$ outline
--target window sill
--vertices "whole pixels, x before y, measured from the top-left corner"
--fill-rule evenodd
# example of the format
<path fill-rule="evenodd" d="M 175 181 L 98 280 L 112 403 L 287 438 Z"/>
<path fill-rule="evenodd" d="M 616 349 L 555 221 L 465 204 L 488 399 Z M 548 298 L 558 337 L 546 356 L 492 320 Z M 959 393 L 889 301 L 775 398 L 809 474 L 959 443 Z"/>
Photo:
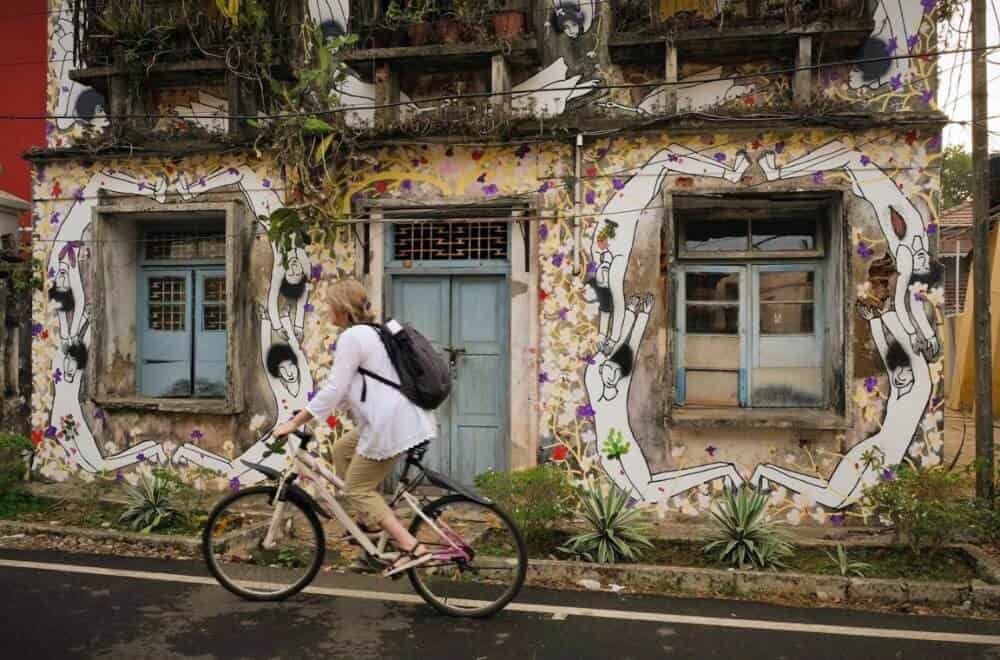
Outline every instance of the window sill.
<path fill-rule="evenodd" d="M 827 430 L 845 430 L 851 427 L 845 416 L 829 410 L 807 409 L 755 409 L 692 407 L 674 407 L 668 414 L 668 422 L 671 426 L 686 428 L 749 428 Z"/>
<path fill-rule="evenodd" d="M 107 410 L 171 412 L 216 415 L 234 415 L 240 413 L 242 408 L 223 399 L 177 399 L 138 397 L 125 397 L 121 398 L 95 399 L 96 404 Z"/>

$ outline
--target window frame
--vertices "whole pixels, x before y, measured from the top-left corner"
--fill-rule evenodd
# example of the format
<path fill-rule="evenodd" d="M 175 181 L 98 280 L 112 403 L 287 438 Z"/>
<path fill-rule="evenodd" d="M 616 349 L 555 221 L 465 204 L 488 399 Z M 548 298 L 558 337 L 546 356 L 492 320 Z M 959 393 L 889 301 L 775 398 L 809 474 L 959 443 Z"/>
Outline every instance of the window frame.
<path fill-rule="evenodd" d="M 664 366 L 666 380 L 670 383 L 671 393 L 665 406 L 665 421 L 678 427 L 699 428 L 796 428 L 820 430 L 843 430 L 849 428 L 852 411 L 849 392 L 853 369 L 848 353 L 853 341 L 853 323 L 849 315 L 852 304 L 846 299 L 850 276 L 848 213 L 854 210 L 846 187 L 804 192 L 783 190 L 775 187 L 763 192 L 735 193 L 725 191 L 676 192 L 668 195 L 661 239 L 665 247 L 662 268 L 669 284 L 667 291 L 669 359 Z M 741 303 L 741 318 L 745 318 L 741 340 L 741 368 L 748 371 L 741 384 L 746 387 L 746 402 L 752 404 L 752 371 L 759 355 L 759 293 L 756 273 L 768 268 L 794 267 L 811 264 L 820 288 L 815 295 L 815 337 L 823 352 L 820 359 L 822 372 L 821 405 L 797 407 L 730 406 L 686 403 L 689 394 L 681 380 L 686 368 L 683 362 L 686 330 L 682 315 L 686 307 L 684 271 L 702 271 L 723 266 L 743 268 L 746 273 L 745 302 Z M 764 209 L 781 203 L 811 207 L 810 217 L 817 217 L 816 251 L 692 252 L 684 249 L 684 217 L 703 209 L 707 216 L 720 208 L 727 217 L 734 217 L 743 209 Z M 748 236 L 753 228 L 748 224 Z"/>
<path fill-rule="evenodd" d="M 254 218 L 239 190 L 213 196 L 213 201 L 184 200 L 173 194 L 164 202 L 144 198 L 112 197 L 103 199 L 94 211 L 93 235 L 96 241 L 118 243 L 116 250 L 98 250 L 92 266 L 92 281 L 96 291 L 120 290 L 121 297 L 114 306 L 98 302 L 93 328 L 92 356 L 87 368 L 88 385 L 96 403 L 106 410 L 178 412 L 230 416 L 242 413 L 245 408 L 245 369 L 240 367 L 255 349 L 253 342 L 254 323 L 247 286 L 236 287 L 249 268 Z M 146 262 L 152 265 L 177 264 L 172 260 L 146 260 L 138 239 L 147 226 L 178 230 L 225 218 L 225 259 L 206 260 L 224 268 L 226 279 L 226 389 L 224 397 L 201 398 L 149 397 L 141 394 L 138 375 L 139 361 L 138 291 L 139 273 Z M 130 366 L 133 374 L 130 379 L 121 370 Z M 121 281 L 127 272 L 130 281 Z"/>

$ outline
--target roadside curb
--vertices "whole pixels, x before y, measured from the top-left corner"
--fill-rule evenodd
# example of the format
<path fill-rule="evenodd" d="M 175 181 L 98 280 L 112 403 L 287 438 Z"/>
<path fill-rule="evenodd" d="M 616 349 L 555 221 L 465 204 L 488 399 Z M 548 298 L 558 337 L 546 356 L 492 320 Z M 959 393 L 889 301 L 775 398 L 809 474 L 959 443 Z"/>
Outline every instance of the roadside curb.
<path fill-rule="evenodd" d="M 726 596 L 806 598 L 828 603 L 844 603 L 913 604 L 968 607 L 972 605 L 992 609 L 1000 609 L 1000 587 L 978 579 L 966 583 L 878 579 L 795 573 L 782 573 L 634 564 L 614 565 L 552 560 L 530 560 L 526 584 L 538 586 L 594 587 L 595 583 L 603 590 L 645 593 Z M 970 552 L 981 566 L 978 556 Z"/>
<path fill-rule="evenodd" d="M 163 549 L 179 550 L 188 553 L 200 553 L 200 542 L 197 538 L 177 535 L 146 534 L 108 529 L 93 529 L 70 526 L 0 520 L 0 534 L 6 535 L 19 534 L 44 534 L 48 535 L 79 538 L 94 541 L 128 543 Z"/>

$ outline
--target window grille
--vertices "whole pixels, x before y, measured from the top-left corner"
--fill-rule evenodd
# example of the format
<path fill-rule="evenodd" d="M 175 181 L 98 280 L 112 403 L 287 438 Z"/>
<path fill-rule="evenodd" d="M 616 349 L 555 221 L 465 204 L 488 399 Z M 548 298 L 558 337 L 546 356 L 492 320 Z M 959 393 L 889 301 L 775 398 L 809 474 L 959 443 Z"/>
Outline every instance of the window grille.
<path fill-rule="evenodd" d="M 150 260 L 172 260 L 205 259 L 211 258 L 220 259 L 225 258 L 225 235 L 223 231 L 214 230 L 210 231 L 164 232 L 148 232 L 145 237 L 146 241 L 145 259 Z"/>
<path fill-rule="evenodd" d="M 470 261 L 507 260 L 509 251 L 508 244 L 509 223 L 505 221 L 469 222 L 429 221 L 416 223 L 399 224 L 395 226 L 393 236 L 393 259 L 399 261 Z"/>
<path fill-rule="evenodd" d="M 148 311 L 149 328 L 153 330 L 173 332 L 183 332 L 186 327 L 186 279 L 177 277 L 158 277 L 149 279 L 149 287 L 148 298 L 149 302 Z"/>

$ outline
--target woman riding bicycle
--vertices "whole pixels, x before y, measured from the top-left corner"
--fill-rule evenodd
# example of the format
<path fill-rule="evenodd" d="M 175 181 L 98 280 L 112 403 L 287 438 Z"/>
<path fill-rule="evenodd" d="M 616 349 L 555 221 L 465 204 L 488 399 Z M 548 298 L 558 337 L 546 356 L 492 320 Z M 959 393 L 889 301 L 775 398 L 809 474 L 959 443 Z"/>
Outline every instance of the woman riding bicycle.
<path fill-rule="evenodd" d="M 340 499 L 365 532 L 374 532 L 376 524 L 392 537 L 402 554 L 385 573 L 394 573 L 426 563 L 433 556 L 400 522 L 377 490 L 392 470 L 397 458 L 410 449 L 436 436 L 437 424 L 433 413 L 414 405 L 398 390 L 359 373 L 359 367 L 398 383 L 399 377 L 375 328 L 366 324 L 375 323 L 365 289 L 357 280 L 346 279 L 334 284 L 330 293 L 332 324 L 344 328 L 337 340 L 334 364 L 325 384 L 304 409 L 290 421 L 275 428 L 272 435 L 282 438 L 314 418 L 324 419 L 346 401 L 357 427 L 335 442 L 333 448 L 335 471 L 346 483 Z"/>

